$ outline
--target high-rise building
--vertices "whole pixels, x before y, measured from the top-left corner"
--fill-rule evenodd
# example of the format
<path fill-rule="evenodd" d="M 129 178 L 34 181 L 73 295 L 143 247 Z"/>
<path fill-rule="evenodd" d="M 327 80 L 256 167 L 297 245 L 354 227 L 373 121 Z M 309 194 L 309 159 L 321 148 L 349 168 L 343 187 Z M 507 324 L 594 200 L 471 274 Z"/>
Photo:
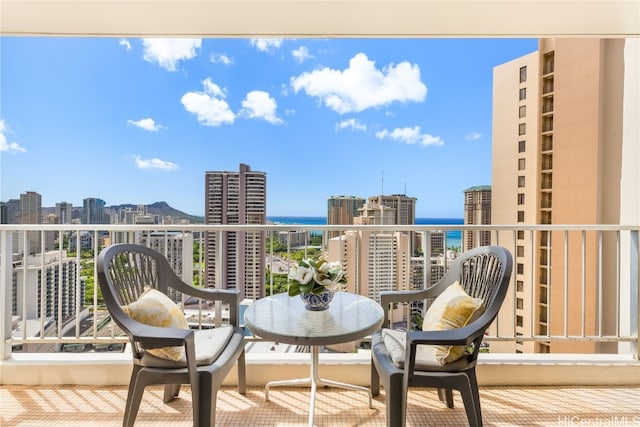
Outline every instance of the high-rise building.
<path fill-rule="evenodd" d="M 19 199 L 9 199 L 6 203 L 6 224 L 15 224 L 19 223 L 20 201 Z"/>
<path fill-rule="evenodd" d="M 55 209 L 55 213 L 59 224 L 71 224 L 72 220 L 72 211 L 73 211 L 71 203 L 63 202 L 59 202 L 61 203 L 56 203 Z"/>
<path fill-rule="evenodd" d="M 96 198 L 85 198 L 83 201 L 83 211 L 82 224 L 109 224 L 109 219 L 106 213 L 105 206 L 106 204 L 104 200 Z"/>
<path fill-rule="evenodd" d="M 492 222 L 499 224 L 618 224 L 620 219 L 620 185 L 622 166 L 622 119 L 624 87 L 624 39 L 560 39 L 540 39 L 539 50 L 496 67 L 493 73 L 493 131 Z M 501 243 L 514 238 L 515 308 L 508 297 L 503 312 L 516 315 L 516 335 L 533 334 L 539 336 L 616 334 L 616 286 L 603 286 L 599 289 L 598 283 L 616 283 L 616 261 L 615 236 L 603 234 L 600 244 L 598 236 L 589 232 L 583 242 L 581 232 L 530 231 L 501 231 L 498 236 Z M 616 352 L 616 346 L 607 343 L 553 340 L 494 344 L 497 351 L 537 352 Z M 566 243 L 572 248 L 565 263 Z M 602 304 L 603 317 L 598 315 L 598 304 Z"/>
<path fill-rule="evenodd" d="M 20 206 L 18 214 L 18 220 L 20 224 L 40 224 L 42 220 L 42 207 L 41 196 L 38 192 L 28 191 L 20 195 Z M 32 254 L 41 253 L 41 234 L 37 231 L 29 231 L 27 234 L 28 246 L 27 253 Z M 19 248 L 18 252 L 23 252 L 24 245 L 22 239 L 22 233 L 18 233 Z"/>
<path fill-rule="evenodd" d="M 207 286 L 212 286 L 240 290 L 244 298 L 256 300 L 264 296 L 265 280 L 265 249 L 266 237 L 264 231 L 228 231 L 219 233 L 207 232 L 205 239 L 205 279 Z M 217 171 L 205 173 L 205 224 L 266 224 L 266 173 L 253 171 L 245 164 L 240 164 L 238 172 Z"/>
<path fill-rule="evenodd" d="M 411 283 L 409 240 L 408 235 L 398 232 L 373 232 L 361 230 L 357 231 L 348 231 L 340 236 L 330 240 L 328 246 L 328 261 L 341 261 L 347 277 L 346 290 L 355 293 L 366 296 L 379 301 L 379 295 L 381 291 L 410 289 Z"/>
<path fill-rule="evenodd" d="M 365 202 L 364 198 L 353 196 L 332 196 L 328 198 L 327 205 L 327 225 L 350 225 L 354 224 L 354 218 L 359 215 L 358 210 L 364 206 Z M 339 231 L 328 231 L 328 237 L 331 238 L 336 237 L 342 233 Z"/>
<path fill-rule="evenodd" d="M 415 224 L 415 207 L 417 199 L 413 197 L 409 197 L 403 194 L 393 194 L 391 195 L 381 195 L 369 197 L 367 202 L 364 207 L 360 209 L 361 218 L 353 223 L 361 224 L 382 225 L 411 225 Z M 415 232 L 404 233 L 410 235 L 411 253 L 415 255 L 416 249 L 420 242 Z"/>
<path fill-rule="evenodd" d="M 176 274 L 186 283 L 193 284 L 193 245 L 194 241 L 192 233 L 184 233 L 172 232 L 168 233 L 160 232 L 158 233 L 146 233 L 140 237 L 140 244 L 151 248 L 164 255 Z M 176 292 L 169 288 L 168 295 L 176 302 L 186 303 L 180 299 L 185 297 L 180 293 Z"/>
<path fill-rule="evenodd" d="M 65 250 L 60 259 L 60 251 L 45 252 L 44 257 L 40 255 L 21 258 L 14 266 L 15 273 L 13 282 L 12 305 L 12 314 L 18 316 L 22 319 L 47 318 L 66 320 L 76 315 L 76 310 L 81 311 L 84 306 L 85 288 L 84 280 L 79 282 L 80 287 L 76 289 L 76 281 L 78 264 L 75 258 L 67 258 Z M 26 268 L 22 262 L 26 260 Z M 76 307 L 79 300 L 80 307 Z M 27 287 L 23 289 L 25 282 Z"/>
<path fill-rule="evenodd" d="M 384 195 L 372 196 L 368 198 L 368 204 L 371 206 L 384 206 L 395 209 L 395 219 L 394 224 L 399 225 L 411 225 L 415 224 L 415 207 L 417 199 L 414 197 L 409 197 L 403 194 L 394 194 L 390 195 Z"/>
<path fill-rule="evenodd" d="M 464 190 L 464 225 L 486 225 L 491 224 L 491 186 L 475 186 Z M 491 244 L 491 235 L 490 231 L 482 230 L 465 230 L 462 235 L 462 250 L 465 251 L 481 246 L 485 246 Z"/>

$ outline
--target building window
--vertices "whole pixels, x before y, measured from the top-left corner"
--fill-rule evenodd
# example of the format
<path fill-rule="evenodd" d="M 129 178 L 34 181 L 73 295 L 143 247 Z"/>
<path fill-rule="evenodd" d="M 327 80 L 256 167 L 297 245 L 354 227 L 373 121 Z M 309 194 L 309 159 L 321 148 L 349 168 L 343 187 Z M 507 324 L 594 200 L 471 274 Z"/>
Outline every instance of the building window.
<path fill-rule="evenodd" d="M 518 170 L 524 170 L 526 162 L 524 158 L 520 159 L 518 159 Z"/>
<path fill-rule="evenodd" d="M 526 105 L 525 107 L 524 105 L 519 107 L 519 118 L 523 118 L 526 117 Z"/>
<path fill-rule="evenodd" d="M 519 292 L 524 292 L 524 282 L 522 280 L 518 280 L 517 282 L 516 280 L 516 291 Z"/>
<path fill-rule="evenodd" d="M 521 327 L 523 327 L 523 316 L 517 315 L 516 318 L 516 326 Z"/>
<path fill-rule="evenodd" d="M 518 257 L 524 257 L 525 250 L 524 246 L 519 245 L 516 249 L 516 253 Z"/>
<path fill-rule="evenodd" d="M 522 310 L 524 306 L 524 302 L 522 298 L 517 298 L 516 301 L 516 305 L 517 309 Z"/>
<path fill-rule="evenodd" d="M 525 177 L 523 176 L 518 176 L 518 187 L 520 188 L 525 187 Z"/>
<path fill-rule="evenodd" d="M 521 230 L 517 231 L 517 239 L 520 240 L 524 240 L 524 230 Z"/>
<path fill-rule="evenodd" d="M 525 194 L 523 193 L 518 193 L 517 198 L 517 204 L 519 205 L 523 205 L 525 202 Z"/>
<path fill-rule="evenodd" d="M 516 267 L 516 270 L 517 274 L 524 274 L 524 264 L 522 263 L 518 263 Z"/>
<path fill-rule="evenodd" d="M 525 152 L 526 146 L 526 142 L 523 140 L 518 142 L 518 152 L 521 153 Z"/>
<path fill-rule="evenodd" d="M 526 134 L 526 123 L 520 123 L 518 129 L 518 133 L 519 135 L 523 135 Z"/>
<path fill-rule="evenodd" d="M 521 101 L 526 99 L 526 88 L 521 88 L 519 91 L 519 100 Z"/>
<path fill-rule="evenodd" d="M 520 68 L 520 83 L 522 83 L 526 82 L 527 76 L 527 68 L 528 67 L 524 66 Z"/>
<path fill-rule="evenodd" d="M 524 211 L 518 211 L 517 214 L 517 222 L 524 222 L 525 215 Z"/>

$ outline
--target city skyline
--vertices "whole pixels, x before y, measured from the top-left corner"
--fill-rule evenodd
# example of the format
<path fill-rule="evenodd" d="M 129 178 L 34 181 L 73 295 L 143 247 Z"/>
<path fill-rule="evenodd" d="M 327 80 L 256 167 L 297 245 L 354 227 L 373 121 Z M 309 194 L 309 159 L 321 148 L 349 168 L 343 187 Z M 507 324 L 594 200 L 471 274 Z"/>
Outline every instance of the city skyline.
<path fill-rule="evenodd" d="M 26 190 L 41 193 L 44 207 L 65 201 L 79 207 L 87 197 L 104 199 L 107 206 L 126 203 L 145 204 L 163 201 L 191 215 L 204 215 L 204 172 L 211 170 L 235 170 L 243 162 L 268 174 L 267 216 L 326 216 L 326 199 L 337 194 L 364 197 L 380 194 L 404 194 L 416 198 L 416 217 L 462 217 L 465 188 L 491 184 L 491 95 L 493 67 L 536 50 L 538 39 L 116 39 L 36 38 L 2 37 L 2 111 L 0 122 L 1 201 L 16 198 Z"/>

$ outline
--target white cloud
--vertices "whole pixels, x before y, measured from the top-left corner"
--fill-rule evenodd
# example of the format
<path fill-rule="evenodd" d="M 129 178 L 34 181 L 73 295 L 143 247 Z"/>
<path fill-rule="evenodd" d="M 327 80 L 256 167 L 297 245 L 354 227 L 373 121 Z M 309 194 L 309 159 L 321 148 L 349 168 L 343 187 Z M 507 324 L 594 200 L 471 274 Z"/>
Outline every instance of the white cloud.
<path fill-rule="evenodd" d="M 221 63 L 224 65 L 230 65 L 234 62 L 232 58 L 224 54 L 216 53 L 215 52 L 210 55 L 210 62 L 215 63 Z"/>
<path fill-rule="evenodd" d="M 181 97 L 181 102 L 187 111 L 197 116 L 198 122 L 206 126 L 219 126 L 223 124 L 232 124 L 235 119 L 235 114 L 231 110 L 228 104 L 223 98 L 225 98 L 225 91 L 208 78 L 202 82 L 204 89 L 202 92 L 188 92 Z"/>
<path fill-rule="evenodd" d="M 9 130 L 4 120 L 0 118 L 0 152 L 26 152 L 26 149 L 22 147 L 16 142 L 8 142 L 5 133 Z"/>
<path fill-rule="evenodd" d="M 283 120 L 277 116 L 276 109 L 277 111 L 277 102 L 267 92 L 255 90 L 247 93 L 246 97 L 242 102 L 243 109 L 242 114 L 246 117 L 250 118 L 263 119 L 272 124 L 282 124 Z"/>
<path fill-rule="evenodd" d="M 482 134 L 478 132 L 471 132 L 465 136 L 465 140 L 477 140 L 481 138 L 482 136 Z"/>
<path fill-rule="evenodd" d="M 291 85 L 296 93 L 303 89 L 307 95 L 318 98 L 328 107 L 341 114 L 352 112 L 359 112 L 369 108 L 381 107 L 394 102 L 423 102 L 426 96 L 427 88 L 421 80 L 419 66 L 405 61 L 396 65 L 391 64 L 379 70 L 375 66 L 375 62 L 369 60 L 364 53 L 359 53 L 350 60 L 349 67 L 344 70 L 336 70 L 329 68 L 304 73 L 296 77 L 291 77 Z"/>
<path fill-rule="evenodd" d="M 308 48 L 304 46 L 302 46 L 297 49 L 293 50 L 291 53 L 297 63 L 301 64 L 302 63 L 306 60 L 312 58 L 313 58 Z"/>
<path fill-rule="evenodd" d="M 119 43 L 121 46 L 125 46 L 126 50 L 129 51 L 132 49 L 130 42 L 126 39 L 121 39 L 120 38 Z"/>
<path fill-rule="evenodd" d="M 151 38 L 142 39 L 144 47 L 144 54 L 143 58 L 148 62 L 157 63 L 162 67 L 170 71 L 176 71 L 176 67 L 178 62 L 196 57 L 196 50 L 201 47 L 201 39 L 187 39 L 179 38 L 173 39 Z"/>
<path fill-rule="evenodd" d="M 444 145 L 444 141 L 439 137 L 434 136 L 427 134 L 422 134 L 420 126 L 415 126 L 412 128 L 407 127 L 403 128 L 397 128 L 391 131 L 385 129 L 376 133 L 375 136 L 380 139 L 390 139 L 409 144 L 418 144 L 426 146 L 434 145 L 435 146 L 440 146 Z"/>
<path fill-rule="evenodd" d="M 128 120 L 127 121 L 128 124 L 135 126 L 148 131 L 155 132 L 159 130 L 164 129 L 164 127 L 155 123 L 155 121 L 151 118 L 147 118 L 136 121 Z"/>
<path fill-rule="evenodd" d="M 366 131 L 367 127 L 367 126 L 359 122 L 356 119 L 352 118 L 351 119 L 345 120 L 340 122 L 336 124 L 336 130 L 346 129 L 349 128 L 353 131 Z"/>
<path fill-rule="evenodd" d="M 138 168 L 143 170 L 152 169 L 157 169 L 165 171 L 173 171 L 178 170 L 178 165 L 172 162 L 164 161 L 160 159 L 156 158 L 147 159 L 143 159 L 137 155 L 135 157 L 135 163 Z"/>
<path fill-rule="evenodd" d="M 284 40 L 280 38 L 253 38 L 249 40 L 249 43 L 259 51 L 264 52 L 269 52 L 274 51 L 280 48 Z"/>

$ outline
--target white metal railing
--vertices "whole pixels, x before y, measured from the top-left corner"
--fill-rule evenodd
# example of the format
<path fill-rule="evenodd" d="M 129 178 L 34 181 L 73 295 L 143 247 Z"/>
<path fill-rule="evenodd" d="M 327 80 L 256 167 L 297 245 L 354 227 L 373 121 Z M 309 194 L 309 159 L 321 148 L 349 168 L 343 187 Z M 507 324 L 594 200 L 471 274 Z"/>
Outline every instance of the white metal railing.
<path fill-rule="evenodd" d="M 109 242 L 126 241 L 131 243 L 150 242 L 152 236 L 161 241 L 165 256 L 169 255 L 169 240 L 176 232 L 191 236 L 196 246 L 203 248 L 205 232 L 220 236 L 228 232 L 252 231 L 271 235 L 275 232 L 305 232 L 301 247 L 306 252 L 310 247 L 309 232 L 316 231 L 325 234 L 329 231 L 352 232 L 358 246 L 366 233 L 416 233 L 422 253 L 434 254 L 440 246 L 448 247 L 447 232 L 460 232 L 471 237 L 489 231 L 492 243 L 507 247 L 515 257 L 511 289 L 501 313 L 486 340 L 490 342 L 506 344 L 509 352 L 544 352 L 552 345 L 560 343 L 589 345 L 587 352 L 630 353 L 637 359 L 639 345 L 638 290 L 639 226 L 599 225 L 493 225 L 471 226 L 455 225 L 369 226 L 277 225 L 0 225 L 0 324 L 3 334 L 2 359 L 8 358 L 13 350 L 23 346 L 36 351 L 57 351 L 64 345 L 91 346 L 101 349 L 127 342 L 108 326 L 108 320 L 95 291 L 91 300 L 82 299 L 91 280 L 98 289 L 95 263 L 100 249 Z M 418 261 L 422 266 L 420 285 L 433 283 L 453 260 L 431 256 Z M 81 241 L 80 234 L 89 232 L 91 237 L 92 258 L 84 259 L 79 251 L 71 252 Z M 199 251 L 195 276 L 183 277 L 186 282 L 206 280 L 200 267 L 204 264 L 203 250 Z M 264 280 L 274 288 L 274 244 L 266 247 L 270 271 L 269 278 Z M 359 277 L 354 289 L 366 295 L 367 280 Z M 289 237 L 282 259 L 292 255 L 293 245 Z M 349 271 L 358 275 L 364 266 L 348 265 Z M 194 254 L 187 249 L 181 260 L 192 261 Z M 222 279 L 218 272 L 214 282 L 207 285 L 219 286 Z M 90 272 L 87 281 L 81 270 L 83 264 Z M 397 283 L 400 289 L 411 288 L 411 283 Z M 214 262 L 221 263 L 222 255 L 218 252 Z M 412 267 L 397 265 L 395 270 Z M 340 255 L 342 261 L 347 262 L 346 255 Z M 321 247 L 327 249 L 327 238 Z M 91 326 L 83 328 L 86 321 Z"/>

